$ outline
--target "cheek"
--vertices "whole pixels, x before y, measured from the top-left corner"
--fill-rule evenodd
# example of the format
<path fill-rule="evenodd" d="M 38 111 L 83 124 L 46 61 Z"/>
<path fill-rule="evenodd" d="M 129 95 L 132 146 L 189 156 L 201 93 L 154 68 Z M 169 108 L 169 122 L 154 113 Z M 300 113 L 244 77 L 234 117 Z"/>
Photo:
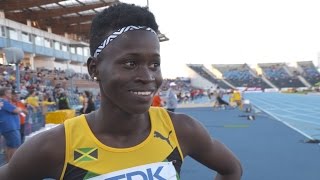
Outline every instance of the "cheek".
<path fill-rule="evenodd" d="M 160 72 L 160 75 L 156 77 L 156 83 L 159 88 L 161 86 L 163 82 L 163 78 Z"/>
<path fill-rule="evenodd" d="M 106 90 L 111 89 L 118 89 L 122 87 L 125 83 L 124 82 L 123 76 L 121 75 L 122 74 L 113 70 L 108 70 L 110 71 L 104 70 L 106 71 L 99 75 L 101 75 L 100 83 L 103 85 Z M 118 90 L 114 90 L 112 91 L 116 91 Z M 114 93 L 116 92 L 112 92 L 110 93 Z"/>

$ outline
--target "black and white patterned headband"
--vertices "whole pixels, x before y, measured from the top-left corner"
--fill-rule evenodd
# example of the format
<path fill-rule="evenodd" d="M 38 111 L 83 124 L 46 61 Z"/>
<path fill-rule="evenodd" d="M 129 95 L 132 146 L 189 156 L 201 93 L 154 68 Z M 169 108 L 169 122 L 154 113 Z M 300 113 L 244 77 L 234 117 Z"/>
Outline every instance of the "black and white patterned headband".
<path fill-rule="evenodd" d="M 111 34 L 112 35 L 107 36 L 103 42 L 99 45 L 95 51 L 94 55 L 92 56 L 96 57 L 100 54 L 103 49 L 112 41 L 116 38 L 123 33 L 128 32 L 126 31 L 139 30 L 144 30 L 149 31 L 157 35 L 157 34 L 152 28 L 144 26 L 135 26 L 132 25 L 124 27 L 120 29 L 119 29 Z"/>

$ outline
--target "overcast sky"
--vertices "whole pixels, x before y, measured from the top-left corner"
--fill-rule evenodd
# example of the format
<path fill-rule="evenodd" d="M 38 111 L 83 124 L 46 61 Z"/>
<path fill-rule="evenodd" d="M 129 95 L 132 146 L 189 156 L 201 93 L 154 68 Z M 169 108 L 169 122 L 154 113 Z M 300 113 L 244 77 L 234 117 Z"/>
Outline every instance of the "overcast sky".
<path fill-rule="evenodd" d="M 318 65 L 318 55 L 320 52 L 320 0 L 199 0 L 195 1 L 181 0 L 149 0 L 149 5 L 150 9 L 155 15 L 157 21 L 160 27 L 160 31 L 170 38 L 169 41 L 161 43 L 162 66 L 162 72 L 165 77 L 181 76 L 186 75 L 182 68 L 177 68 L 187 63 L 196 64 L 238 64 L 243 63 L 252 64 L 268 62 L 314 61 L 315 65 Z M 147 4 L 147 0 L 125 0 L 124 2 L 129 2 L 144 6 Z"/>

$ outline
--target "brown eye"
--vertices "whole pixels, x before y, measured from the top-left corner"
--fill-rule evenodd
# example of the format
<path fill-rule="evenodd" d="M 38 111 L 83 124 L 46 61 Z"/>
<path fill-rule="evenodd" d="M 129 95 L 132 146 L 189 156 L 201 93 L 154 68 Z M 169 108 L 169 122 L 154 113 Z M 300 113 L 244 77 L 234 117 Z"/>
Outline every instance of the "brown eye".
<path fill-rule="evenodd" d="M 125 65 L 126 66 L 130 68 L 132 68 L 136 67 L 136 63 L 133 61 L 129 61 L 124 63 Z"/>
<path fill-rule="evenodd" d="M 156 62 L 156 63 L 151 64 L 151 68 L 156 68 L 160 67 L 160 63 Z"/>

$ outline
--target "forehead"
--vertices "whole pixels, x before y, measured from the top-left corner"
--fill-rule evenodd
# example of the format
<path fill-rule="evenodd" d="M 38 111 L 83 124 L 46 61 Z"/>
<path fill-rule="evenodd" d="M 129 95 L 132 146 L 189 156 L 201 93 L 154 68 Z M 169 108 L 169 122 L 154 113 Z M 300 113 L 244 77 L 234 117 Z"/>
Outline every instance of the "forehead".
<path fill-rule="evenodd" d="M 101 54 L 104 58 L 107 57 L 109 58 L 133 53 L 135 54 L 148 55 L 148 54 L 153 55 L 160 55 L 160 44 L 157 36 L 154 34 L 150 32 L 143 30 L 135 30 L 137 31 L 132 31 L 124 33 L 119 36 L 104 48 Z"/>

